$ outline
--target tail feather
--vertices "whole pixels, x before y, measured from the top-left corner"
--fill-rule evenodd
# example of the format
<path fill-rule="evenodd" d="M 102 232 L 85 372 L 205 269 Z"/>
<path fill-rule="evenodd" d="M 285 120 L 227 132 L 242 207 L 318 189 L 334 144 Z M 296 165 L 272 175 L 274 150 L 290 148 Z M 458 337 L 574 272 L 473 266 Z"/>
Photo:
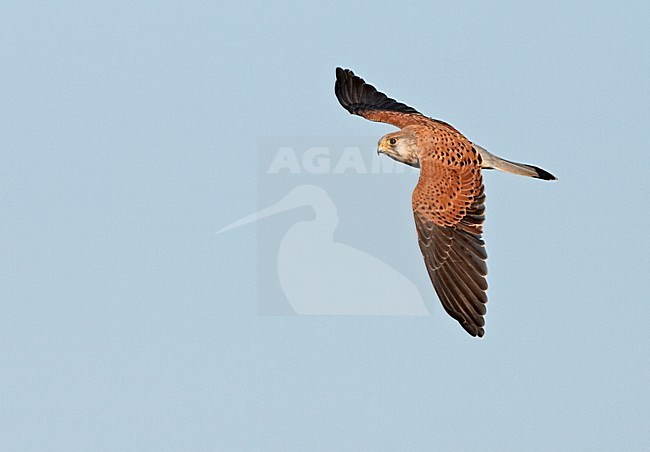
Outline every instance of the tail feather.
<path fill-rule="evenodd" d="M 490 153 L 486 150 L 478 145 L 474 144 L 474 148 L 478 151 L 482 158 L 482 167 L 486 169 L 494 169 L 509 173 L 536 178 L 544 180 L 558 180 L 555 176 L 543 169 L 532 165 L 513 162 L 496 156 Z"/>

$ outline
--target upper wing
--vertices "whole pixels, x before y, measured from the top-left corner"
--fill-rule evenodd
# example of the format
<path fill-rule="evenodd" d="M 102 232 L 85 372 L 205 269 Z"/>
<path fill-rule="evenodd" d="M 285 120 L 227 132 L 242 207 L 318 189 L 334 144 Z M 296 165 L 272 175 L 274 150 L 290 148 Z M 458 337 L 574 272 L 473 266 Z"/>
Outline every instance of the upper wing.
<path fill-rule="evenodd" d="M 335 94 L 341 105 L 349 112 L 373 121 L 389 123 L 401 128 L 409 125 L 426 123 L 432 121 L 413 108 L 397 101 L 376 90 L 372 85 L 368 84 L 361 78 L 355 75 L 352 71 L 347 69 L 337 68 L 336 73 Z"/>
<path fill-rule="evenodd" d="M 485 246 L 481 237 L 484 218 L 484 202 L 485 198 L 481 175 L 477 168 L 463 167 L 450 167 L 437 160 L 425 162 L 429 168 L 423 167 L 419 181 L 413 193 L 412 201 L 420 248 L 432 283 L 446 311 L 472 336 L 483 336 L 487 298 L 487 271 Z"/>
<path fill-rule="evenodd" d="M 342 106 L 349 112 L 373 121 L 384 122 L 401 128 L 411 125 L 425 125 L 431 127 L 432 133 L 422 139 L 422 144 L 428 151 L 420 161 L 421 171 L 419 181 L 413 193 L 413 207 L 420 247 L 433 285 L 446 311 L 454 318 L 473 336 L 483 336 L 487 283 L 487 256 L 481 235 L 484 218 L 484 192 L 480 170 L 480 157 L 467 140 L 455 129 L 446 123 L 423 116 L 418 111 L 383 94 L 349 70 L 337 68 L 336 73 L 335 93 Z"/>

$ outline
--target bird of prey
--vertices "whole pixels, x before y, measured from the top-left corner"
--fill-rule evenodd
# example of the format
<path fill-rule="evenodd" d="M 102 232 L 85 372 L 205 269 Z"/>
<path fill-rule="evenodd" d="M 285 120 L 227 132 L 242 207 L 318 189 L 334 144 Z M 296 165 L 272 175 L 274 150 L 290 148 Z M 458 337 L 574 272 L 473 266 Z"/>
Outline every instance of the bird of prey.
<path fill-rule="evenodd" d="M 470 141 L 452 126 L 444 122 L 424 116 L 416 110 L 385 95 L 348 69 L 336 68 L 335 94 L 341 105 L 350 113 L 370 120 L 394 125 L 401 130 L 385 135 L 379 140 L 377 151 L 405 164 L 420 168 L 419 180 L 412 194 L 412 204 L 419 243 L 430 279 L 444 308 L 470 335 L 483 337 L 484 331 L 487 297 L 487 255 L 482 237 L 485 197 L 481 169 L 492 169 L 545 180 L 556 180 L 552 174 L 535 166 L 511 162 L 496 156 Z"/>

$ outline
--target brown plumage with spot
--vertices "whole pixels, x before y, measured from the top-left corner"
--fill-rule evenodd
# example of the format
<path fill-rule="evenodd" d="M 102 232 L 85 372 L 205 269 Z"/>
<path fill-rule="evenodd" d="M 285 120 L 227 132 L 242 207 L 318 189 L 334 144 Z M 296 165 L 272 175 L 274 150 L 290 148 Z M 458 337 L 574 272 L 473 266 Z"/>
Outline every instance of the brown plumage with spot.
<path fill-rule="evenodd" d="M 493 169 L 554 181 L 554 176 L 540 168 L 508 161 L 495 156 L 471 142 L 450 124 L 424 116 L 413 108 L 386 96 L 347 69 L 336 68 L 335 94 L 341 105 L 349 112 L 369 120 L 391 124 L 401 129 L 382 138 L 379 144 L 379 150 L 394 159 L 421 169 L 419 180 L 412 194 L 412 203 L 419 244 L 429 276 L 446 312 L 457 321 L 472 336 L 483 336 L 487 301 L 487 256 L 482 238 L 482 227 L 485 217 L 485 198 L 481 169 Z"/>

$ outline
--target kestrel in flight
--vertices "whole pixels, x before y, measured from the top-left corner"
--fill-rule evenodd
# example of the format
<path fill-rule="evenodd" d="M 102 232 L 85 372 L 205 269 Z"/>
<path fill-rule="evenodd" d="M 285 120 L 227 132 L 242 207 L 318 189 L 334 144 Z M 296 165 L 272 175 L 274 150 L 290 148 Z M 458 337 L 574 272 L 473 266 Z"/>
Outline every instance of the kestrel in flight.
<path fill-rule="evenodd" d="M 484 331 L 487 297 L 487 256 L 482 235 L 485 197 L 481 169 L 494 169 L 545 180 L 556 180 L 554 176 L 539 167 L 507 161 L 498 157 L 470 141 L 452 126 L 444 122 L 424 116 L 413 108 L 386 96 L 347 69 L 336 68 L 335 94 L 340 103 L 349 113 L 361 116 L 369 120 L 391 124 L 398 127 L 399 131 L 387 134 L 379 140 L 377 151 L 405 164 L 420 168 L 419 180 L 412 194 L 412 204 L 419 243 L 429 276 L 446 312 L 457 321 L 470 335 L 483 337 Z"/>

